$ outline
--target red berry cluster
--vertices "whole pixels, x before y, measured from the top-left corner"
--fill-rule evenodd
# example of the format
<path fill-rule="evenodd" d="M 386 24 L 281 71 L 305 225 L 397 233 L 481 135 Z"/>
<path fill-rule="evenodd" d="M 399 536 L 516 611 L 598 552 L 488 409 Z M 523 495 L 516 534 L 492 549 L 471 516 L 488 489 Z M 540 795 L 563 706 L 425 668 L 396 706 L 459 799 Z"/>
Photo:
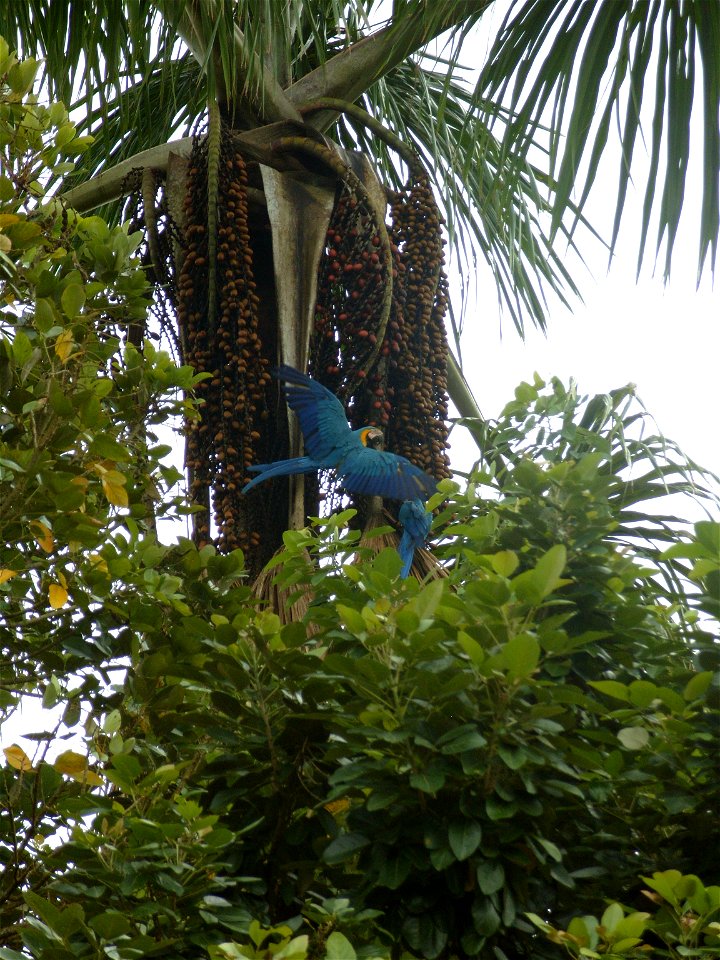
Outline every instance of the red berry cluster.
<path fill-rule="evenodd" d="M 383 258 L 383 250 L 375 218 L 365 202 L 355 197 L 347 185 L 341 185 L 327 232 L 325 254 L 321 261 L 315 313 L 315 328 L 311 343 L 310 373 L 344 400 L 354 380 L 365 378 L 367 365 L 376 351 L 378 317 L 381 313 L 387 268 Z M 384 425 L 388 414 L 379 402 L 368 424 Z"/>
<path fill-rule="evenodd" d="M 387 430 L 387 447 L 406 457 L 438 479 L 451 475 L 448 456 L 447 343 L 445 318 L 448 302 L 448 284 L 443 268 L 444 263 L 442 221 L 427 172 L 418 162 L 412 166 L 405 190 L 391 196 L 391 238 L 393 247 L 399 251 L 400 265 L 394 299 L 397 309 L 389 325 L 397 346 L 396 356 L 392 356 L 388 376 L 388 392 L 392 391 L 394 402 Z"/>
<path fill-rule="evenodd" d="M 450 475 L 447 451 L 447 342 L 444 321 L 448 300 L 447 282 L 443 269 L 442 222 L 427 173 L 419 163 L 413 164 L 406 189 L 390 196 L 391 225 L 389 229 L 393 288 L 390 314 L 385 330 L 379 328 L 384 283 L 389 272 L 382 260 L 383 248 L 376 223 L 363 204 L 350 195 L 347 186 L 339 192 L 327 234 L 325 254 L 320 267 L 314 333 L 311 343 L 311 368 L 312 374 L 345 401 L 352 426 L 371 424 L 386 429 L 386 449 L 403 455 L 438 479 Z"/>

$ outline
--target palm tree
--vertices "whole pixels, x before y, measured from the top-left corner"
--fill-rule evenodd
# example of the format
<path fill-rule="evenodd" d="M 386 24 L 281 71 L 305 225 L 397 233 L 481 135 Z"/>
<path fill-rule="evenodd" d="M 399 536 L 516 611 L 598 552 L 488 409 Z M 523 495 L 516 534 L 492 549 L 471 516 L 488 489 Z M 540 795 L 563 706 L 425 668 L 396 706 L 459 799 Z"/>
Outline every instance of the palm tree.
<path fill-rule="evenodd" d="M 27 0 L 0 8 L 0 33 L 23 54 L 43 56 L 48 96 L 73 103 L 81 130 L 95 138 L 82 169 L 60 186 L 65 198 L 82 212 L 105 204 L 107 215 L 132 217 L 145 231 L 145 258 L 172 321 L 165 324 L 185 361 L 206 372 L 201 420 L 190 429 L 187 453 L 192 495 L 204 508 L 195 526 L 198 540 L 209 538 L 211 509 L 223 547 L 242 546 L 256 571 L 278 545 L 283 529 L 317 507 L 318 488 L 274 489 L 267 498 L 239 496 L 247 464 L 289 455 L 297 445 L 268 369 L 279 359 L 309 370 L 348 402 L 352 420 L 382 424 L 389 446 L 441 477 L 447 470 L 444 424 L 447 388 L 463 414 L 478 414 L 460 372 L 446 346 L 442 224 L 466 269 L 482 257 L 493 271 L 499 297 L 520 333 L 526 321 L 546 325 L 548 290 L 567 302 L 579 294 L 563 260 L 577 228 L 591 229 L 582 214 L 614 123 L 618 125 L 622 149 L 610 257 L 619 231 L 645 101 L 652 101 L 650 128 L 643 133 L 651 152 L 637 267 L 646 255 L 653 215 L 668 274 L 684 194 L 694 93 L 702 86 L 704 185 L 698 268 L 715 265 L 719 227 L 720 6 L 710 0 L 513 0 L 491 43 L 474 87 L 463 81 L 461 65 L 477 26 L 495 5 L 492 0 L 282 0 Z M 131 326 L 126 336 L 142 340 L 146 330 Z M 456 347 L 461 324 L 451 317 Z"/>

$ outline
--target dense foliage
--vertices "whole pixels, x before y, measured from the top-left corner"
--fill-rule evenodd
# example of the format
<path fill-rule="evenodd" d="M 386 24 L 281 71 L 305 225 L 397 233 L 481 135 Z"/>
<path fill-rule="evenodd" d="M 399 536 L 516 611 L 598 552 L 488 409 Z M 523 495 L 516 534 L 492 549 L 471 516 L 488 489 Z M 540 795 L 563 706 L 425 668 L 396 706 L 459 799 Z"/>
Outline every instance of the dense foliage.
<path fill-rule="evenodd" d="M 146 307 L 147 288 L 127 232 L 75 214 L 44 194 L 50 171 L 81 146 L 62 108 L 43 108 L 24 98 L 32 78 L 5 62 L 10 94 L 1 105 L 0 258 L 2 303 L 0 434 L 0 708 L 6 721 L 33 698 L 52 710 L 53 729 L 24 729 L 37 749 L 6 743 L 0 777 L 0 956 L 3 960 L 157 956 L 230 958 L 553 957 L 562 943 L 588 957 L 607 945 L 625 957 L 647 941 L 655 956 L 719 955 L 715 751 L 720 701 L 720 657 L 712 629 L 720 577 L 720 523 L 702 519 L 692 530 L 649 506 L 668 493 L 712 499 L 676 450 L 655 435 L 628 388 L 586 401 L 558 382 L 525 384 L 484 438 L 485 458 L 464 489 L 444 481 L 433 531 L 448 576 L 425 583 L 399 579 L 400 559 L 391 546 L 374 556 L 341 514 L 289 533 L 275 565 L 280 586 L 312 598 L 304 621 L 286 624 L 253 601 L 239 550 L 222 557 L 181 537 L 166 545 L 156 536 L 156 517 L 181 516 L 188 507 L 170 492 L 178 476 L 157 436 L 160 425 L 192 405 L 179 394 L 194 387 L 193 372 L 146 344 L 142 353 L 129 344 L 128 329 Z M 665 905 L 645 917 L 643 887 L 649 886 Z"/>

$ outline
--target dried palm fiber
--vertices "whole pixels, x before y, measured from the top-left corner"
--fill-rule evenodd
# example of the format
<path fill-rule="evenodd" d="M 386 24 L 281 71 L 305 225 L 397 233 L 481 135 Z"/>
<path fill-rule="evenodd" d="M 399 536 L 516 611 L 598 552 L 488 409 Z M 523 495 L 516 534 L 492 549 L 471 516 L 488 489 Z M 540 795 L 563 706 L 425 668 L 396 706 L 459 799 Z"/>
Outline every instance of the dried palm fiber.
<path fill-rule="evenodd" d="M 388 547 L 397 550 L 399 545 L 402 533 L 401 528 L 378 534 L 374 532 L 383 527 L 394 526 L 397 522 L 394 516 L 387 510 L 382 507 L 382 499 L 378 497 L 372 497 L 367 513 L 367 518 L 360 541 L 360 546 L 369 549 L 374 555 Z M 448 577 L 445 569 L 428 549 L 420 548 L 415 550 L 410 572 L 417 580 L 438 579 Z"/>
<path fill-rule="evenodd" d="M 314 596 L 309 581 L 316 571 L 310 556 L 306 552 L 307 568 L 307 583 L 298 582 L 285 585 L 278 584 L 278 565 L 269 565 L 264 568 L 255 580 L 252 589 L 252 595 L 266 607 L 277 614 L 282 624 L 301 621 L 306 615 Z M 316 632 L 315 628 L 308 626 L 308 637 Z M 276 551 L 274 557 L 278 556 L 286 549 L 282 547 Z"/>

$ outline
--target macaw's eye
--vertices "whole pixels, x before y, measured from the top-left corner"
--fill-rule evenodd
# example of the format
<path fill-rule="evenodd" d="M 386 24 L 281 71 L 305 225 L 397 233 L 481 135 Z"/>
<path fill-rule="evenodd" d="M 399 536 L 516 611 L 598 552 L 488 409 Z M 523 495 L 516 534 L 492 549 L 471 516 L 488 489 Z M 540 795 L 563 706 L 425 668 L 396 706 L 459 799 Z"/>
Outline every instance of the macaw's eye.
<path fill-rule="evenodd" d="M 364 439 L 366 446 L 373 449 L 382 449 L 384 437 L 384 435 L 382 431 L 376 428 L 367 429 Z"/>

